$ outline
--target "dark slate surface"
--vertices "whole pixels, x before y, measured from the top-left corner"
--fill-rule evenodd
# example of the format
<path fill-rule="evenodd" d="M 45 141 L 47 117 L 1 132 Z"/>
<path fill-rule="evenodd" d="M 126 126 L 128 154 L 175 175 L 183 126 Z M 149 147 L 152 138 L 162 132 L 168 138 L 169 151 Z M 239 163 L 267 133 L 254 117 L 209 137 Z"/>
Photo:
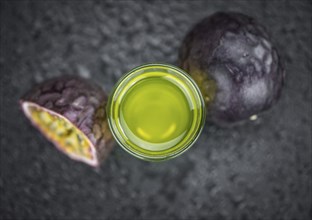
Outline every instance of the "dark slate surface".
<path fill-rule="evenodd" d="M 311 71 L 312 67 L 311 44 L 311 1 L 212 1 L 153 1 L 148 3 L 143 1 L 120 1 L 116 2 L 88 1 L 67 1 L 63 3 L 56 1 L 1 1 L 1 88 L 1 176 L 0 180 L 1 196 L 0 219 L 201 219 L 311 219 Z M 178 158 L 164 163 L 147 163 L 134 158 L 118 147 L 100 169 L 95 170 L 83 164 L 70 160 L 59 152 L 32 127 L 21 112 L 17 104 L 19 97 L 36 83 L 49 78 L 66 74 L 75 74 L 90 78 L 99 83 L 108 91 L 122 74 L 135 66 L 148 62 L 176 63 L 178 47 L 187 31 L 202 18 L 218 10 L 234 10 L 254 16 L 269 29 L 277 46 L 286 62 L 287 79 L 281 100 L 274 108 L 254 122 L 249 122 L 235 128 L 223 129 L 207 124 L 197 144 L 186 153 Z"/>

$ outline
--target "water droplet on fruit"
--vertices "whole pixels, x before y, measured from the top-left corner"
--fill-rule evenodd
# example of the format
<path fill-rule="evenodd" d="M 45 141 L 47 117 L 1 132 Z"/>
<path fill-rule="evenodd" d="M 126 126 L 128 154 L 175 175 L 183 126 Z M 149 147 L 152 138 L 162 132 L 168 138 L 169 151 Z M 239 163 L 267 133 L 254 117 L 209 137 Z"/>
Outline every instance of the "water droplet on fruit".
<path fill-rule="evenodd" d="M 252 117 L 251 115 L 249 119 L 253 121 L 257 120 L 258 116 L 256 115 L 252 115 Z"/>
<path fill-rule="evenodd" d="M 260 43 L 256 48 L 255 46 L 254 52 L 256 56 L 257 57 L 261 60 L 262 60 L 264 55 L 266 51 Z"/>

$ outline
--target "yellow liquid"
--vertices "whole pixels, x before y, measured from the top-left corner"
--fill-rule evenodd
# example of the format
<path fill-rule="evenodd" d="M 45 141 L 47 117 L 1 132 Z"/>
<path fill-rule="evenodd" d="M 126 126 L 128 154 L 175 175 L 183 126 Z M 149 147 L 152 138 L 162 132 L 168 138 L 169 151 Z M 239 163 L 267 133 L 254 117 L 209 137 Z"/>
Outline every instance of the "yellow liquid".
<path fill-rule="evenodd" d="M 146 79 L 142 79 L 129 89 L 123 98 L 120 108 L 121 110 L 121 123 L 128 128 L 124 131 L 131 136 L 136 136 L 137 142 L 141 142 L 140 145 L 144 144 L 142 142 L 149 142 L 155 144 L 166 144 L 168 141 L 168 146 L 174 139 L 177 143 L 182 139 L 188 130 L 191 123 L 192 115 L 192 111 L 184 92 L 176 85 L 165 77 L 150 77 Z"/>
<path fill-rule="evenodd" d="M 148 64 L 134 69 L 120 79 L 113 91 L 109 99 L 107 107 L 108 119 L 109 125 L 116 141 L 129 153 L 141 159 L 152 161 L 160 161 L 169 159 L 177 156 L 189 149 L 196 140 L 199 135 L 204 123 L 205 115 L 204 101 L 197 86 L 187 74 L 175 67 L 163 64 Z"/>

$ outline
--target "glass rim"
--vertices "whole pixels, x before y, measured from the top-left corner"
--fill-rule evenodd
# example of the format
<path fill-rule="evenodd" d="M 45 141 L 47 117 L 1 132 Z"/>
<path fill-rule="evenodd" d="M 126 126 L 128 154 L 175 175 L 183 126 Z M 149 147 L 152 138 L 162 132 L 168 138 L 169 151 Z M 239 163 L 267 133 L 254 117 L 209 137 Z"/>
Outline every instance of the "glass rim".
<path fill-rule="evenodd" d="M 137 158 L 149 161 L 162 161 L 170 159 L 179 156 L 191 147 L 195 143 L 203 129 L 205 123 L 206 113 L 206 109 L 204 100 L 200 90 L 195 81 L 191 77 L 191 76 L 181 69 L 177 67 L 170 64 L 158 63 L 148 63 L 136 67 L 132 69 L 122 76 L 117 82 L 110 93 L 107 104 L 106 108 L 109 127 L 114 138 L 119 145 L 126 151 Z M 199 112 L 196 117 L 192 119 L 192 124 L 196 119 L 196 126 L 193 130 L 189 129 L 186 136 L 190 134 L 188 138 L 186 143 L 178 147 L 175 146 L 185 139 L 185 137 L 177 144 L 172 146 L 167 149 L 157 151 L 147 150 L 139 146 L 133 148 L 129 143 L 127 144 L 127 140 L 119 140 L 123 139 L 122 136 L 116 127 L 116 121 L 113 114 L 115 105 L 115 95 L 120 93 L 125 86 L 133 79 L 134 79 L 145 72 L 139 73 L 137 72 L 142 69 L 143 71 L 147 68 L 154 68 L 159 70 L 163 69 L 168 71 L 162 71 L 165 73 L 170 73 L 175 76 L 185 80 L 185 85 L 191 90 L 188 95 L 193 97 L 197 104 L 191 103 L 197 107 Z M 134 146 L 135 144 L 130 139 L 128 139 L 128 142 L 132 142 Z M 134 80 L 134 84 L 138 81 Z"/>

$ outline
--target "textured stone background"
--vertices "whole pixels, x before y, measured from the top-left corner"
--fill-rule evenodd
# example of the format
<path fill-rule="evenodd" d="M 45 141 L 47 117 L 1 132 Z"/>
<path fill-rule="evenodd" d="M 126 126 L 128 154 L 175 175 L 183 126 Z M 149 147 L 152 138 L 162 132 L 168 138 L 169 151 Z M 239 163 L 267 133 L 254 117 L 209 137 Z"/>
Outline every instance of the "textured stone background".
<path fill-rule="evenodd" d="M 312 1 L 192 1 L 122 1 L 76 1 L 1 1 L 1 87 L 1 176 L 0 181 L 1 194 L 0 219 L 216 219 L 311 219 L 311 71 L 312 67 L 311 42 Z M 75 74 L 91 78 L 101 84 L 108 92 L 121 75 L 137 65 L 148 62 L 176 63 L 178 48 L 184 35 L 200 19 L 218 10 L 231 10 L 243 12 L 254 16 L 270 30 L 276 45 L 286 62 L 287 79 L 281 100 L 273 109 L 254 122 L 250 122 L 235 128 L 223 129 L 207 124 L 197 144 L 186 153 L 178 158 L 164 163 L 150 163 L 137 160 L 118 147 L 100 169 L 95 170 L 83 164 L 70 160 L 58 151 L 33 128 L 19 109 L 18 98 L 37 82 L 64 74 Z"/>

